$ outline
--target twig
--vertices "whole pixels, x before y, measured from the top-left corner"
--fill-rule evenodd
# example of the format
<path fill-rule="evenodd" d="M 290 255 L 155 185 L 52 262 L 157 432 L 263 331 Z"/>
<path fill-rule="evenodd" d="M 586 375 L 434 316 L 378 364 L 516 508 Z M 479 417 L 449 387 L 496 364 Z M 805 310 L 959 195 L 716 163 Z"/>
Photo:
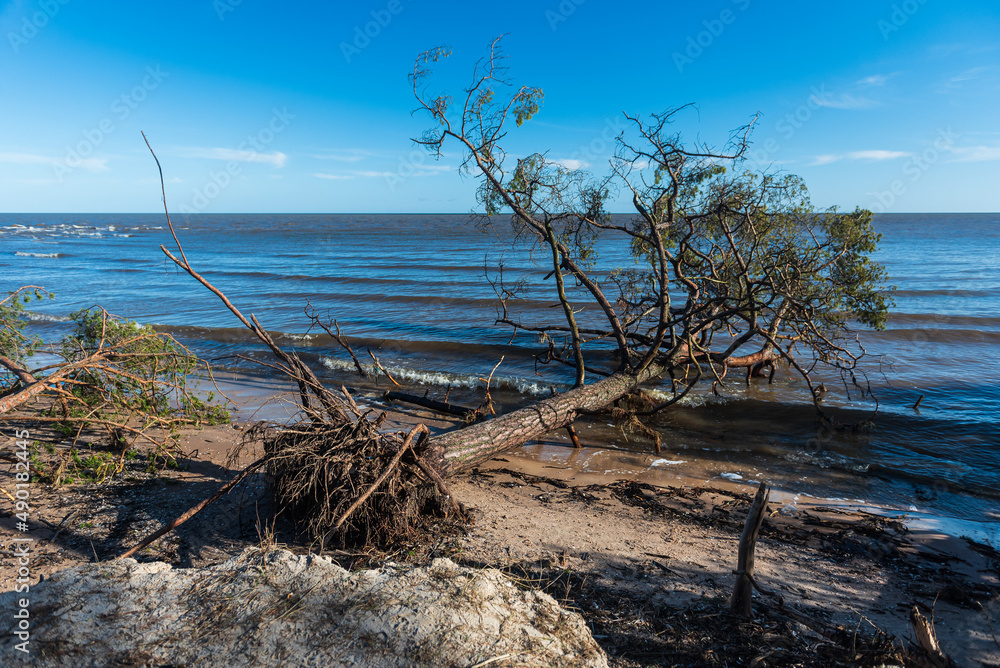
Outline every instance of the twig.
<path fill-rule="evenodd" d="M 513 655 L 509 653 L 500 655 L 476 664 L 470 667 L 473 668 L 484 668 L 489 665 L 497 662 L 505 660 L 512 657 Z"/>
<path fill-rule="evenodd" d="M 480 407 L 477 412 L 481 412 L 484 408 L 489 411 L 493 416 L 497 415 L 493 407 L 493 402 L 490 390 L 490 385 L 494 374 L 496 370 L 504 360 L 504 356 L 501 357 L 497 364 L 495 365 L 486 379 L 480 378 L 480 379 L 486 382 L 485 395 L 485 399 L 483 403 Z"/>
<path fill-rule="evenodd" d="M 574 448 L 579 449 L 583 448 L 574 427 L 573 424 L 569 424 L 566 426 L 566 430 L 570 438 Z"/>
<path fill-rule="evenodd" d="M 368 353 L 372 359 L 375 365 L 392 383 L 398 387 L 401 387 L 400 383 L 397 382 L 388 372 L 379 361 L 374 354 L 370 349 L 366 349 Z"/>
<path fill-rule="evenodd" d="M 69 519 L 77 514 L 79 510 L 71 510 L 63 519 L 57 526 L 53 527 L 55 531 L 54 535 L 47 541 L 53 544 L 63 530 L 63 526 Z"/>

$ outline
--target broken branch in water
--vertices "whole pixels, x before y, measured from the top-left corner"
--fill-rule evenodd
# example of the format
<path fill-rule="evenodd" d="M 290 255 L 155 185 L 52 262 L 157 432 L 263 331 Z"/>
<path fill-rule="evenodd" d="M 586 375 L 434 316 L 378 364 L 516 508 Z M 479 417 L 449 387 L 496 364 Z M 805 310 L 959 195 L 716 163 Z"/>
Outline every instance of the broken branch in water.
<path fill-rule="evenodd" d="M 398 387 L 401 387 L 401 384 L 395 380 L 383 366 L 374 354 L 370 349 L 366 349 L 368 353 L 372 359 L 376 368 L 382 372 L 392 383 Z"/>
<path fill-rule="evenodd" d="M 352 360 L 359 375 L 363 378 L 368 378 L 369 374 L 363 367 L 357 357 L 353 349 L 346 340 L 342 333 L 337 321 L 333 320 L 333 325 L 336 330 L 335 334 L 330 327 L 329 323 L 324 323 L 316 314 L 315 309 L 308 300 L 304 309 L 305 315 L 309 318 L 312 323 L 310 330 L 316 326 L 321 328 L 342 347 L 348 352 Z"/>
<path fill-rule="evenodd" d="M 383 397 L 388 401 L 397 401 L 409 403 L 442 413 L 453 415 L 466 419 L 478 414 L 476 410 L 462 406 L 456 405 L 398 391 L 386 391 Z"/>

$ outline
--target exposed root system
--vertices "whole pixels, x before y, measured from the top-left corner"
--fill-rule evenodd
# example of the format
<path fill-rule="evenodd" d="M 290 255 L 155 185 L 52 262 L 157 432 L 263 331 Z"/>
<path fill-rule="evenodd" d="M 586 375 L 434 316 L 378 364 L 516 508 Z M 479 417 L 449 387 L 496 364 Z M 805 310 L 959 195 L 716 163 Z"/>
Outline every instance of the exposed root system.
<path fill-rule="evenodd" d="M 421 424 L 404 439 L 398 434 L 387 434 L 377 431 L 384 415 L 372 419 L 369 411 L 355 420 L 306 420 L 280 429 L 263 423 L 256 424 L 245 432 L 244 443 L 262 442 L 266 460 L 264 469 L 272 478 L 276 506 L 294 521 L 301 532 L 322 548 L 333 543 L 343 547 L 355 545 L 384 545 L 409 537 L 429 519 L 448 515 L 447 493 L 422 470 L 419 456 L 427 431 Z"/>

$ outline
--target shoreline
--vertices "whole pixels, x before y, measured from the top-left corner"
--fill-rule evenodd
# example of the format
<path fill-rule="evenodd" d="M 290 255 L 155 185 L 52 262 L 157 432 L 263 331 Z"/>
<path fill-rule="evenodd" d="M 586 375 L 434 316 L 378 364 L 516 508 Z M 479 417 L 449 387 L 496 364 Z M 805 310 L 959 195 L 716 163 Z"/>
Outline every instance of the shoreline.
<path fill-rule="evenodd" d="M 523 472 L 553 477 L 575 484 L 597 484 L 620 480 L 636 480 L 651 484 L 696 487 L 709 485 L 732 491 L 744 491 L 767 479 L 766 472 L 759 472 L 752 478 L 728 470 L 734 466 L 720 457 L 706 457 L 700 452 L 696 473 L 682 454 L 656 453 L 619 449 L 580 429 L 581 450 L 575 450 L 564 433 L 559 430 L 542 440 L 530 442 L 503 455 L 518 462 Z M 780 503 L 783 507 L 826 508 L 876 515 L 904 523 L 910 530 L 942 534 L 955 538 L 968 538 L 1000 550 L 1000 515 L 996 522 L 969 520 L 920 509 L 902 500 L 894 504 L 872 502 L 865 499 L 825 496 L 787 489 L 779 482 L 767 481 L 771 486 L 772 505 Z M 245 402 L 243 407 L 233 413 L 242 421 L 254 418 L 281 422 L 293 416 L 287 403 L 278 398 L 282 395 L 295 397 L 294 389 L 279 379 L 241 373 L 235 379 L 217 378 L 219 387 L 231 398 Z M 395 403 L 390 405 L 376 398 L 358 401 L 364 407 L 388 412 L 385 430 L 408 430 L 421 421 L 435 433 L 460 426 L 460 420 L 415 406 Z M 561 477 L 556 474 L 560 468 L 572 473 Z M 822 486 L 821 480 L 812 486 Z"/>
<path fill-rule="evenodd" d="M 439 555 L 468 566 L 497 568 L 541 587 L 583 614 L 615 666 L 625 668 L 649 665 L 629 659 L 632 644 L 657 640 L 659 631 L 630 630 L 623 614 L 648 618 L 688 609 L 724 610 L 732 582 L 736 547 L 752 491 L 745 483 L 723 480 L 701 481 L 691 479 L 662 484 L 581 474 L 509 453 L 449 482 L 452 491 L 473 513 L 474 522 L 460 534 L 443 534 L 431 545 L 402 545 L 394 554 L 342 551 L 345 567 L 369 567 L 391 560 L 418 563 Z M 793 509 L 773 501 L 758 546 L 757 576 L 763 587 L 776 591 L 795 610 L 837 628 L 869 634 L 882 631 L 903 640 L 911 636 L 907 610 L 915 603 L 934 617 L 942 647 L 964 665 L 1000 665 L 1000 652 L 990 636 L 990 619 L 1000 619 L 1000 555 L 947 535 L 916 531 L 882 517 L 819 504 L 800 503 Z M 182 467 L 152 477 L 125 479 L 101 485 L 34 486 L 32 532 L 38 547 L 33 555 L 32 578 L 47 577 L 69 566 L 108 560 L 211 494 L 235 473 L 224 462 L 242 429 L 223 425 L 184 432 Z M 266 481 L 259 475 L 138 555 L 140 561 L 164 561 L 182 569 L 217 564 L 249 547 L 275 540 L 302 554 L 310 550 L 295 540 L 286 522 L 269 522 L 273 512 Z M 9 549 L 0 557 L 0 590 L 11 590 L 16 569 Z M 10 509 L 5 504 L 0 539 L 5 548 L 15 536 Z M 423 416 L 394 412 L 388 428 L 405 428 Z M 13 471 L 0 471 L 0 487 L 11 488 Z M 755 604 L 769 610 L 773 602 L 758 594 Z M 436 421 L 434 429 L 445 429 L 447 421 Z"/>

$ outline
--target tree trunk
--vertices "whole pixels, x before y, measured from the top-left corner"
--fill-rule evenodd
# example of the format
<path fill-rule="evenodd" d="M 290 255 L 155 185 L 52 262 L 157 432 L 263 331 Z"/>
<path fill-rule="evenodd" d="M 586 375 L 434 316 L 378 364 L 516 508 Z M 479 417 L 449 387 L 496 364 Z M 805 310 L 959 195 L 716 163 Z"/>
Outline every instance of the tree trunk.
<path fill-rule="evenodd" d="M 468 470 L 488 460 L 494 456 L 570 424 L 581 414 L 599 411 L 641 384 L 659 374 L 662 369 L 652 365 L 637 375 L 620 372 L 592 384 L 576 388 L 509 413 L 466 428 L 459 429 L 437 436 L 430 441 L 425 455 L 445 477 Z"/>

